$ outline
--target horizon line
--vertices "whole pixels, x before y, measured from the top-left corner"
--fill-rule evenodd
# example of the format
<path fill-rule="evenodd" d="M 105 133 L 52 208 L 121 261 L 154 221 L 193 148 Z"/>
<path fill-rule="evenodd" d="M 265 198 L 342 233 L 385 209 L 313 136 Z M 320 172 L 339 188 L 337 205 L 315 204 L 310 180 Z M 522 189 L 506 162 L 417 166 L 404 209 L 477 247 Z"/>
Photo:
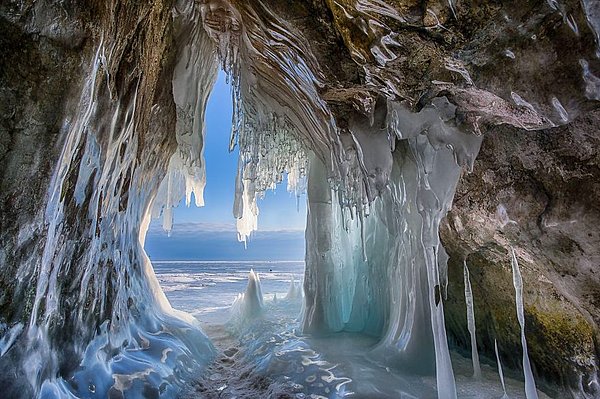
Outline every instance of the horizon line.
<path fill-rule="evenodd" d="M 305 262 L 305 259 L 299 260 L 154 260 L 150 259 L 151 263 L 195 263 L 199 262 L 208 263 L 254 263 L 258 262 L 265 263 L 292 263 Z"/>

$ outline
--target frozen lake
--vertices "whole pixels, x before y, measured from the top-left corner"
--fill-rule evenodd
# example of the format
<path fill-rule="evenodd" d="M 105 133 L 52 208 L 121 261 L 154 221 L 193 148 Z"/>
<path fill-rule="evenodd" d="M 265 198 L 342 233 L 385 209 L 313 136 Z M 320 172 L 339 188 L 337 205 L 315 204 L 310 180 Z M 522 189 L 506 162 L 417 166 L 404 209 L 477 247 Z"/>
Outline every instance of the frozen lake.
<path fill-rule="evenodd" d="M 245 291 L 250 270 L 254 270 L 260 276 L 263 294 L 267 300 L 275 294 L 281 299 L 287 293 L 292 277 L 298 282 L 302 281 L 304 270 L 304 261 L 167 261 L 158 261 L 153 263 L 156 275 L 167 297 L 174 308 L 193 314 L 202 324 L 223 323 L 229 316 L 229 309 L 238 294 Z"/>
<path fill-rule="evenodd" d="M 361 398 L 437 398 L 435 377 L 409 374 L 380 363 L 370 355 L 377 342 L 377 338 L 355 333 L 340 333 L 318 337 L 305 336 L 301 333 L 299 319 L 302 299 L 285 301 L 292 277 L 299 284 L 303 279 L 304 261 L 280 261 L 164 261 L 154 263 L 154 270 L 161 285 L 173 307 L 191 314 L 199 320 L 221 353 L 199 382 L 184 398 L 249 398 L 253 397 L 334 398 L 352 397 Z M 459 398 L 502 398 L 503 391 L 494 362 L 482 359 L 482 380 L 472 379 L 471 360 L 451 352 Z M 264 307 L 261 316 L 234 327 L 230 322 L 231 306 L 240 293 L 246 292 L 250 269 L 259 274 L 264 298 Z M 523 382 L 513 371 L 508 373 L 505 383 L 509 398 L 525 398 Z M 548 397 L 539 392 L 540 399 Z M 272 301 L 275 294 L 279 300 Z"/>

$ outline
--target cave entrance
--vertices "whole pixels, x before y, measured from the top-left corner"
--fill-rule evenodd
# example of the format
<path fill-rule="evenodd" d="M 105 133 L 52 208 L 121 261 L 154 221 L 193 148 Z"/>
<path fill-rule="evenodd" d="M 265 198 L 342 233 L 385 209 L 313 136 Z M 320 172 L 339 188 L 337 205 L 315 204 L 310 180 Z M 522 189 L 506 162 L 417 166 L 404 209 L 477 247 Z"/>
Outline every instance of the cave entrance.
<path fill-rule="evenodd" d="M 285 296 L 293 276 L 296 282 L 302 281 L 304 270 L 304 260 L 306 212 L 305 196 L 298 197 L 286 191 L 286 180 L 279 184 L 275 190 L 267 192 L 264 198 L 258 202 L 260 211 L 258 227 L 246 244 L 239 242 L 232 211 L 239 150 L 228 152 L 232 117 L 231 90 L 224 73 L 220 72 L 207 104 L 204 155 L 206 166 L 206 186 L 204 192 L 204 207 L 187 206 L 184 198 L 173 211 L 173 227 L 170 233 L 165 232 L 159 219 L 153 219 L 146 237 L 145 249 L 151 260 L 157 277 L 173 308 L 190 313 L 202 323 L 220 323 L 228 319 L 230 307 L 239 293 L 245 291 L 250 270 L 254 270 L 259 274 L 265 299 Z"/>

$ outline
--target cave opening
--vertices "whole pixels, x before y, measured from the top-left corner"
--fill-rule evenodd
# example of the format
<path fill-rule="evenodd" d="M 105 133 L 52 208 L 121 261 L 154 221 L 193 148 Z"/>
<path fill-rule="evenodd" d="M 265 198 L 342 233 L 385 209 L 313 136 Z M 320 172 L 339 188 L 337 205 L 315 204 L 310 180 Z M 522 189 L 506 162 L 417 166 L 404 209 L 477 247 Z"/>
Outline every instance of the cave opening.
<path fill-rule="evenodd" d="M 239 241 L 233 212 L 239 151 L 237 147 L 229 149 L 232 115 L 231 85 L 224 72 L 220 70 L 206 105 L 204 141 L 202 147 L 206 179 L 206 185 L 201 193 L 203 206 L 196 206 L 196 194 L 192 192 L 190 204 L 186 204 L 186 198 L 182 198 L 171 211 L 172 224 L 169 231 L 165 230 L 163 220 L 165 209 L 150 222 L 144 245 L 162 289 L 173 308 L 192 314 L 200 321 L 207 333 L 213 332 L 215 325 L 231 318 L 230 308 L 239 293 L 243 293 L 246 289 L 249 273 L 253 270 L 261 279 L 261 287 L 264 298 L 286 298 L 293 280 L 299 295 L 304 272 L 306 208 L 305 193 L 286 192 L 287 175 L 257 202 L 259 208 L 258 229 L 245 241 Z"/>

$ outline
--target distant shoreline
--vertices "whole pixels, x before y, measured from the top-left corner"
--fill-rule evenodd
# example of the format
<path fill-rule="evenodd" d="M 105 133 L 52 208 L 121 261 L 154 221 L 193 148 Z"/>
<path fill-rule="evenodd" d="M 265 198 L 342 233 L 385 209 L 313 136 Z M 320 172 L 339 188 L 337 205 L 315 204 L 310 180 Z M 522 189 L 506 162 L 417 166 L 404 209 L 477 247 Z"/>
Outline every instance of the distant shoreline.
<path fill-rule="evenodd" d="M 158 263 L 195 263 L 199 262 L 206 263 L 304 263 L 304 260 L 151 260 L 151 263 L 155 264 Z"/>

